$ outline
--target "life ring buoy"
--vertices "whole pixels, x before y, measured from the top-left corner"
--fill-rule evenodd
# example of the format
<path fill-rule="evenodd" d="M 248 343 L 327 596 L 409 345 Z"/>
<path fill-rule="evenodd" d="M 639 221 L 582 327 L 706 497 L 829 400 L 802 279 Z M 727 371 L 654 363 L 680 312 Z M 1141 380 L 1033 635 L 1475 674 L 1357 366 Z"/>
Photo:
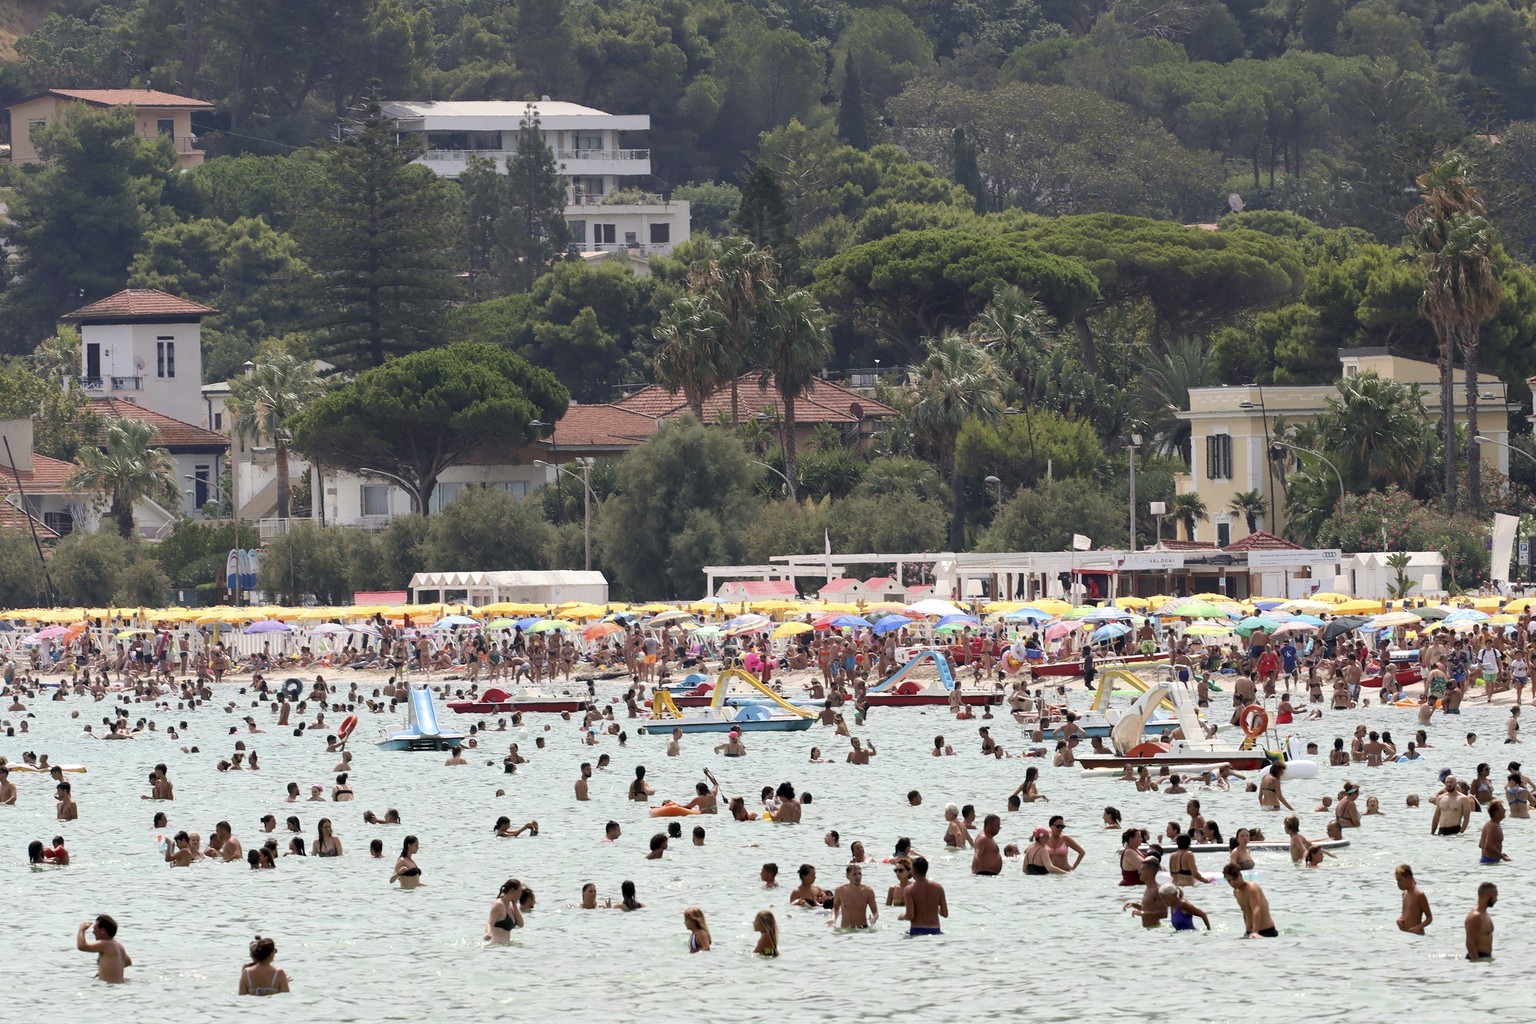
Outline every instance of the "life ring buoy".
<path fill-rule="evenodd" d="M 290 677 L 284 681 L 280 688 L 280 692 L 283 697 L 290 700 L 295 700 L 299 698 L 303 691 L 303 682 L 299 679 L 295 677 Z"/>
<path fill-rule="evenodd" d="M 669 801 L 658 807 L 650 809 L 650 817 L 674 817 L 691 816 L 701 813 L 698 809 L 686 807 Z"/>
<path fill-rule="evenodd" d="M 1238 723 L 1245 736 L 1249 738 L 1255 738 L 1261 735 L 1269 728 L 1269 717 L 1265 709 L 1256 704 L 1250 704 L 1244 708 L 1240 714 Z"/>
<path fill-rule="evenodd" d="M 349 715 L 343 719 L 338 728 L 338 735 L 341 740 L 346 740 L 352 733 L 358 725 L 358 719 L 356 715 Z"/>

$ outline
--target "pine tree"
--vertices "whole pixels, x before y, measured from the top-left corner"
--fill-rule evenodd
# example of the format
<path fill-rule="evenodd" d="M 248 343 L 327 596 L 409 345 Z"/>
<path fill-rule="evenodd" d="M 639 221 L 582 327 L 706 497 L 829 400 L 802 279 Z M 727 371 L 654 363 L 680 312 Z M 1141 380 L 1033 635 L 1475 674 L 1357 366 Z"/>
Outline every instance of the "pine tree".
<path fill-rule="evenodd" d="M 979 169 L 976 147 L 965 135 L 963 128 L 955 127 L 953 135 L 953 158 L 954 180 L 963 187 L 974 197 L 976 213 L 983 214 L 987 211 L 987 197 L 986 188 Z"/>
<path fill-rule="evenodd" d="M 529 103 L 519 129 L 516 155 L 507 158 L 507 186 L 500 246 L 507 261 L 506 278 L 510 291 L 525 292 L 570 245 L 570 230 L 564 218 L 566 198 L 566 179 L 552 151 L 544 142 L 536 109 Z"/>
<path fill-rule="evenodd" d="M 466 168 L 457 179 L 462 194 L 463 220 L 462 259 L 468 271 L 468 291 L 470 299 L 479 300 L 503 294 L 502 223 L 507 190 L 507 179 L 490 158 L 471 155 Z"/>
<path fill-rule="evenodd" d="M 418 150 L 399 138 L 375 94 L 366 101 L 342 142 L 329 147 L 322 156 L 325 180 L 318 206 L 302 223 L 300 236 L 304 255 L 319 277 L 319 353 L 342 368 L 378 367 L 388 358 L 431 347 L 439 341 L 447 307 L 458 292 L 453 257 L 461 209 L 453 185 L 413 162 Z"/>
<path fill-rule="evenodd" d="M 846 58 L 844 81 L 840 98 L 838 118 L 838 139 L 859 151 L 867 151 L 872 145 L 869 117 L 855 63 L 850 50 Z"/>
<path fill-rule="evenodd" d="M 787 277 L 792 276 L 797 250 L 790 228 L 787 202 L 779 177 L 769 165 L 759 161 L 753 167 L 741 188 L 739 204 L 732 220 L 734 231 L 760 248 L 770 249 Z"/>

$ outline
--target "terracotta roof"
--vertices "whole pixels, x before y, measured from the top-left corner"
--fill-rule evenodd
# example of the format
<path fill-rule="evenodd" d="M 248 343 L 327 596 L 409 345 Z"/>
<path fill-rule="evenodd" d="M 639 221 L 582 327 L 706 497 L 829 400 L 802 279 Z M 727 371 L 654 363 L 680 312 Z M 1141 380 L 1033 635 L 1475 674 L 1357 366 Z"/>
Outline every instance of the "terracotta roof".
<path fill-rule="evenodd" d="M 76 100 L 90 104 L 108 106 L 171 107 L 193 109 L 213 109 L 213 104 L 207 101 L 149 89 L 52 89 L 46 94 L 62 98 Z"/>
<path fill-rule="evenodd" d="M 230 442 L 224 435 L 174 418 L 121 399 L 101 398 L 87 402 L 87 408 L 105 421 L 126 418 L 147 422 L 156 428 L 155 444 L 166 448 L 187 447 L 209 447 L 228 448 Z"/>
<path fill-rule="evenodd" d="M 1159 546 L 1165 550 L 1176 551 L 1199 550 L 1214 550 L 1216 546 L 1212 543 L 1203 541 L 1197 541 L 1170 539 L 1165 538 L 1159 542 Z"/>
<path fill-rule="evenodd" d="M 0 499 L 0 531 L 13 531 L 30 537 L 34 528 L 39 539 L 46 541 L 59 539 L 59 535 L 42 521 L 37 519 L 18 507 Z"/>
<path fill-rule="evenodd" d="M 655 418 L 614 405 L 584 405 L 572 403 L 564 415 L 557 423 L 551 440 L 556 447 L 581 447 L 632 448 L 656 431 Z"/>
<path fill-rule="evenodd" d="M 1228 553 L 1237 553 L 1258 550 L 1302 550 L 1301 545 L 1292 542 L 1266 531 L 1260 530 L 1252 533 L 1240 540 L 1222 549 Z"/>
<path fill-rule="evenodd" d="M 74 464 L 34 453 L 33 460 L 33 469 L 13 474 L 9 465 L 0 466 L 0 492 L 18 490 L 18 486 L 28 494 L 66 494 L 74 493 L 65 483 L 78 470 Z"/>
<path fill-rule="evenodd" d="M 796 418 L 799 425 L 813 425 L 825 422 L 851 424 L 858 422 L 850 407 L 856 403 L 862 408 L 864 418 L 890 419 L 898 415 L 897 410 L 861 393 L 825 379 L 816 379 L 796 401 Z M 643 414 L 652 418 L 670 418 L 687 410 L 688 404 L 681 392 L 670 391 L 653 384 L 616 403 L 614 407 Z M 780 400 L 769 376 L 767 389 L 760 386 L 762 375 L 755 371 L 738 378 L 739 415 L 746 420 L 767 409 L 772 409 L 772 415 L 780 415 Z M 731 408 L 730 388 L 726 387 L 706 399 L 703 404 L 705 422 L 715 422 L 722 413 L 729 415 Z"/>
<path fill-rule="evenodd" d="M 169 317 L 179 319 L 216 315 L 219 310 L 155 289 L 127 289 L 89 304 L 61 317 L 65 321 L 121 322 L 128 321 L 159 321 Z"/>

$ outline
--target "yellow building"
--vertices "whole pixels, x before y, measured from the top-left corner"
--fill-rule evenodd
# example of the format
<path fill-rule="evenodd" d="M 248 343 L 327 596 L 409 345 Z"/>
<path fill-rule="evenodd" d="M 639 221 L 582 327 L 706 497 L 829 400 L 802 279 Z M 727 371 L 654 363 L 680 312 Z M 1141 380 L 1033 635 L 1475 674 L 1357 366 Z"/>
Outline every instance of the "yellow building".
<path fill-rule="evenodd" d="M 1254 490 L 1262 496 L 1266 509 L 1258 528 L 1283 536 L 1286 524 L 1284 502 L 1267 451 L 1276 414 L 1293 424 L 1323 413 L 1326 401 L 1338 391 L 1331 385 L 1278 387 L 1247 385 L 1192 389 L 1189 410 L 1179 416 L 1191 424 L 1192 462 L 1190 472 L 1176 477 L 1177 492 L 1199 494 L 1210 518 L 1197 524 L 1194 539 L 1224 547 L 1249 534 L 1244 517 L 1227 511 L 1235 495 Z M 1343 377 L 1369 373 L 1404 384 L 1423 384 L 1426 412 L 1436 422 L 1439 418 L 1439 372 L 1436 363 L 1395 354 L 1384 348 L 1340 349 L 1339 355 Z M 1491 440 L 1508 443 L 1507 414 L 1511 409 L 1505 383 L 1493 375 L 1479 374 L 1479 430 Z M 1508 473 L 1508 448 L 1484 443 L 1479 452 L 1485 464 Z M 1465 423 L 1465 388 L 1458 368 L 1454 406 L 1457 423 Z M 1332 480 L 1332 471 L 1320 466 L 1325 480 Z"/>
<path fill-rule="evenodd" d="M 38 163 L 40 159 L 31 137 L 33 130 L 55 119 L 66 104 L 79 103 L 97 107 L 127 106 L 134 108 L 137 133 L 147 138 L 162 136 L 170 138 L 175 146 L 179 166 L 184 169 L 201 165 L 204 160 L 203 151 L 197 147 L 191 124 L 192 111 L 213 110 L 213 105 L 205 101 L 154 90 L 140 89 L 54 89 L 8 106 L 10 130 L 10 159 L 13 164 Z"/>

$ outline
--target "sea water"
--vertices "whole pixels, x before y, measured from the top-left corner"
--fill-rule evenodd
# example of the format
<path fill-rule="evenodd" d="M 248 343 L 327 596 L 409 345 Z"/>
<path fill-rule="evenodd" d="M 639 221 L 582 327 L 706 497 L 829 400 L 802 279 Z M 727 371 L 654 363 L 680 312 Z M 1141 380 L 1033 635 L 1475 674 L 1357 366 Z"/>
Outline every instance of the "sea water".
<path fill-rule="evenodd" d="M 1505 764 L 1528 748 L 1502 744 L 1507 709 L 1473 706 L 1430 727 L 1432 747 L 1418 764 L 1321 769 L 1319 778 L 1284 785 L 1309 837 L 1322 839 L 1328 815 L 1313 810 L 1351 778 L 1387 812 L 1347 834 L 1353 844 L 1316 871 L 1294 867 L 1285 853 L 1255 857 L 1281 938 L 1243 942 L 1241 916 L 1225 883 L 1193 887 L 1185 896 L 1211 915 L 1211 932 L 1148 931 L 1121 909 L 1140 889 L 1118 887 L 1119 832 L 1102 828 L 1106 804 L 1155 833 L 1185 816 L 1186 796 L 1136 792 L 1130 784 L 1032 761 L 982 757 L 976 731 L 984 723 L 1011 753 L 1026 745 L 1013 720 L 956 721 L 943 709 L 880 709 L 856 732 L 879 750 L 870 766 L 842 764 L 848 742 L 817 724 L 809 732 L 748 735 L 747 758 L 715 756 L 716 735 L 685 736 L 680 757 L 621 717 L 630 741 L 582 745 L 577 721 L 530 714 L 521 730 L 487 733 L 465 766 L 445 766 L 443 753 L 384 753 L 373 747 L 385 716 L 366 716 L 353 741 L 353 803 L 284 803 L 286 782 L 332 784 L 337 755 L 325 753 L 321 735 L 295 737 L 257 710 L 265 734 L 241 737 L 260 754 L 261 772 L 216 772 L 234 746 L 228 729 L 250 711 L 243 696 L 236 711 L 155 712 L 156 725 L 189 723 L 179 742 L 160 732 L 113 744 L 82 737 L 80 725 L 109 713 L 107 703 L 30 701 L 31 732 L 0 741 L 12 763 L 29 749 L 90 770 L 71 777 L 81 820 L 57 823 L 48 777 L 14 774 L 20 805 L 0 810 L 0 885 L 6 893 L 3 1019 L 137 1020 L 172 1019 L 323 1021 L 648 1020 L 821 1021 L 919 1020 L 1428 1021 L 1536 1019 L 1536 1000 L 1521 984 L 1536 948 L 1530 872 L 1536 864 L 1536 821 L 1506 821 L 1508 866 L 1479 867 L 1475 836 L 1430 837 L 1430 808 L 1404 809 L 1406 794 L 1431 795 L 1441 766 L 1466 779 L 1486 759 L 1501 789 Z M 821 886 L 840 885 L 851 840 L 882 859 L 902 834 L 933 861 L 930 878 L 946 886 L 950 913 L 941 938 L 908 938 L 884 896 L 894 877 L 886 864 L 865 866 L 882 906 L 880 925 L 867 934 L 834 933 L 825 914 L 787 905 L 800 863 L 816 865 Z M 1004 815 L 1000 843 L 1019 842 L 1058 812 L 1088 855 L 1071 876 L 1025 877 L 1015 859 L 1000 877 L 971 877 L 968 854 L 944 849 L 942 807 L 949 801 Z M 328 815 L 346 848 L 342 859 L 282 857 L 275 872 L 211 862 L 174 870 L 163 863 L 154 836 L 230 823 L 247 850 L 260 846 L 259 817 L 297 815 L 312 848 L 318 819 Z M 708 766 L 730 794 L 757 808 L 759 788 L 788 780 L 814 797 L 799 826 L 734 821 L 727 815 L 655 820 L 625 795 L 638 763 L 661 798 L 686 801 Z M 103 912 L 115 915 L 135 964 L 124 987 L 94 982 L 92 957 L 73 950 L 75 926 Z M 269 1000 L 236 999 L 239 969 L 255 934 L 274 936 L 294 993 Z M 1417 727 L 1413 710 L 1371 707 L 1289 727 L 1324 750 L 1359 723 L 1389 729 L 1403 746 Z M 1461 922 L 1482 879 L 1501 883 L 1494 965 L 1467 965 Z M 508 876 L 536 890 L 538 905 L 507 947 L 481 941 L 492 898 Z M 1247 824 L 1283 839 L 1282 816 L 1259 811 L 1254 793 L 1192 790 L 1226 835 Z M 1394 866 L 1411 862 L 1436 915 L 1426 938 L 1399 933 Z M 419 836 L 424 887 L 404 893 L 386 883 L 405 834 Z M 576 910 L 583 882 L 617 901 L 622 880 L 634 880 L 644 911 Z M 34 871 L 25 862 L 28 841 L 65 836 L 73 865 Z M 767 907 L 779 917 L 781 957 L 753 958 L 752 916 Z M 689 956 L 682 910 L 697 905 L 708 915 L 714 951 Z M 1004 803 L 1030 765 L 1041 766 L 1043 802 L 1007 814 Z M 607 752 L 614 765 L 592 779 L 590 803 L 572 799 L 579 764 Z M 168 763 L 177 801 L 141 801 L 154 763 Z M 678 819 L 685 834 L 661 861 L 646 861 L 648 838 Z M 491 832 L 497 816 L 540 821 L 540 836 L 498 840 Z M 514 740 L 533 762 L 506 776 L 499 762 Z M 365 826 L 362 812 L 399 809 L 404 826 Z M 781 889 L 764 891 L 758 870 L 768 860 L 779 864 Z M 1225 857 L 1200 855 L 1200 870 L 1216 877 Z M 617 844 L 601 842 L 608 818 L 624 830 Z M 958 756 L 930 756 L 940 733 Z M 812 744 L 839 763 L 808 764 Z M 370 839 L 384 840 L 384 860 L 368 857 Z M 695 824 L 708 830 L 704 848 L 690 845 Z M 828 828 L 842 833 L 841 850 L 823 844 Z M 169 829 L 150 827 L 156 810 L 170 815 Z"/>

